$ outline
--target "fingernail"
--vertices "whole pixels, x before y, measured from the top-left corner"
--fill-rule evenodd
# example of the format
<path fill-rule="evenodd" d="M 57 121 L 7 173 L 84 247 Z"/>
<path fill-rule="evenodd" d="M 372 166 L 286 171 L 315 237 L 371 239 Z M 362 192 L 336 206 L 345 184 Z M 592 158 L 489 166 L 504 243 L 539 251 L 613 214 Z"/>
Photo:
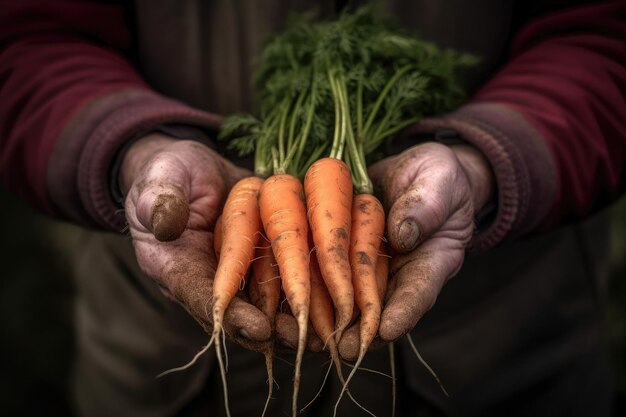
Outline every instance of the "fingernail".
<path fill-rule="evenodd" d="M 398 242 L 401 249 L 406 250 L 412 250 L 416 246 L 419 236 L 419 229 L 417 224 L 411 219 L 405 219 L 401 224 L 398 230 Z"/>
<path fill-rule="evenodd" d="M 159 241 L 168 242 L 176 239 L 184 232 L 189 216 L 189 206 L 177 196 L 170 194 L 164 194 L 157 197 L 153 205 L 152 212 L 152 229 L 155 236 Z"/>
<path fill-rule="evenodd" d="M 250 336 L 248 332 L 244 329 L 240 329 L 239 332 L 238 332 L 241 337 L 248 339 L 250 339 Z"/>

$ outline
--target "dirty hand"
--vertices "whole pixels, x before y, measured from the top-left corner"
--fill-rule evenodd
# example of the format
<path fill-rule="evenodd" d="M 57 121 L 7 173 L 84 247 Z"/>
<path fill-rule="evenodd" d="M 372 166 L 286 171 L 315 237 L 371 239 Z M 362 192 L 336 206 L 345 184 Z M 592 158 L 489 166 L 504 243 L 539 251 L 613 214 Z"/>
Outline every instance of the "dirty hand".
<path fill-rule="evenodd" d="M 394 341 L 412 329 L 418 321 L 433 305 L 444 284 L 460 270 L 464 259 L 465 250 L 473 235 L 475 213 L 493 198 L 495 185 L 493 175 L 487 161 L 478 150 L 468 145 L 450 147 L 436 143 L 424 143 L 407 150 L 398 155 L 384 159 L 371 167 L 369 173 L 376 186 L 382 190 L 385 204 L 388 210 L 386 233 L 394 254 L 390 266 L 392 275 L 387 300 L 382 313 L 378 338 L 385 342 Z M 340 354 L 349 360 L 357 357 L 358 350 L 358 322 L 346 332 L 340 343 Z"/>
<path fill-rule="evenodd" d="M 235 182 L 251 173 L 235 166 L 201 143 L 174 139 L 158 133 L 146 136 L 132 145 L 124 156 L 120 173 L 121 186 L 127 194 L 125 202 L 126 215 L 139 265 L 143 271 L 157 283 L 166 296 L 179 303 L 210 333 L 212 328 L 210 311 L 212 296 L 212 284 L 217 263 L 213 249 L 213 234 L 215 222 L 230 189 Z M 227 333 L 231 338 L 249 346 L 251 342 L 261 342 L 270 338 L 270 323 L 260 310 L 239 298 L 235 298 L 226 312 L 224 326 Z"/>

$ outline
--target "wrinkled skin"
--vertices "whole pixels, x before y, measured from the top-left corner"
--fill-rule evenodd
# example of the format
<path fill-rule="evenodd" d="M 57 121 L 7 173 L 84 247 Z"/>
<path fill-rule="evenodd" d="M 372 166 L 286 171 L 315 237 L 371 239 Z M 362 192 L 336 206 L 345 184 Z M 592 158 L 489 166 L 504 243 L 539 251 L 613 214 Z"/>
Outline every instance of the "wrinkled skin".
<path fill-rule="evenodd" d="M 382 313 L 379 336 L 372 345 L 373 348 L 398 339 L 413 328 L 419 320 L 434 304 L 444 284 L 459 271 L 463 263 L 466 248 L 473 236 L 475 213 L 493 198 L 495 183 L 488 162 L 477 150 L 467 145 L 450 147 L 435 143 L 424 143 L 381 161 L 370 168 L 369 173 L 376 187 L 381 190 L 388 214 L 386 234 L 394 254 L 390 265 L 392 276 L 385 306 Z M 357 358 L 359 345 L 359 325 L 358 320 L 342 337 L 339 346 L 341 356 L 350 360 Z M 292 345 L 296 335 L 278 333 Z"/>
<path fill-rule="evenodd" d="M 444 284 L 459 271 L 463 263 L 466 248 L 473 236 L 475 213 L 493 198 L 495 185 L 493 175 L 485 158 L 471 146 L 446 146 L 434 143 L 423 143 L 371 166 L 369 173 L 376 187 L 381 190 L 388 214 L 386 234 L 394 254 L 391 264 L 392 277 L 385 307 L 382 313 L 379 335 L 372 347 L 396 340 L 412 329 L 419 320 L 433 305 Z M 139 264 L 144 272 L 156 282 L 167 296 L 183 305 L 207 332 L 211 332 L 210 305 L 216 260 L 212 250 L 214 225 L 229 190 L 237 180 L 252 173 L 236 167 L 202 144 L 189 141 L 178 141 L 154 133 L 134 144 L 125 156 L 122 168 L 122 186 L 127 190 L 126 213 Z M 269 321 L 260 311 L 242 299 L 236 298 L 228 309 L 225 318 L 225 329 L 230 338 L 251 349 L 269 339 L 271 334 Z M 297 325 L 293 317 L 279 312 L 276 322 L 276 337 L 280 345 L 290 348 L 297 346 Z M 341 355 L 347 359 L 355 359 L 358 353 L 358 322 L 346 331 L 339 345 Z M 308 350 L 320 351 L 324 344 L 310 332 Z"/>
<path fill-rule="evenodd" d="M 217 263 L 213 250 L 213 236 L 214 226 L 229 191 L 236 181 L 253 173 L 235 166 L 199 142 L 175 140 L 160 134 L 151 134 L 134 143 L 125 155 L 121 168 L 121 186 L 126 193 L 125 210 L 138 262 L 142 270 L 157 283 L 165 295 L 179 303 L 210 333 L 212 328 L 210 309 L 213 279 Z M 224 327 L 229 337 L 252 349 L 255 344 L 269 339 L 271 334 L 269 321 L 256 307 L 237 297 L 226 312 Z"/>
<path fill-rule="evenodd" d="M 473 236 L 475 213 L 493 198 L 495 183 L 488 162 L 478 151 L 470 146 L 457 146 L 449 147 L 434 143 L 427 143 L 411 148 L 396 156 L 388 158 L 371 167 L 369 173 L 376 186 L 383 191 L 384 201 L 388 211 L 386 233 L 394 253 L 390 266 L 392 277 L 390 283 L 391 289 L 382 313 L 378 341 L 387 342 L 396 340 L 412 329 L 423 315 L 433 306 L 441 289 L 447 281 L 459 272 L 463 263 L 465 251 Z M 357 358 L 358 350 L 358 323 L 345 334 L 340 343 L 340 353 L 347 359 Z"/>

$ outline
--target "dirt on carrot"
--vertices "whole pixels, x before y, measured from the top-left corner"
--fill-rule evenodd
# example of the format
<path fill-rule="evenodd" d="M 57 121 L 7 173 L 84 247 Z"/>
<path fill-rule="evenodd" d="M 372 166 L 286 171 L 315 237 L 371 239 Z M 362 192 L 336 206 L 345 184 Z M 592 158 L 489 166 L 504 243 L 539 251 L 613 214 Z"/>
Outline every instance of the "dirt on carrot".
<path fill-rule="evenodd" d="M 346 164 L 336 158 L 325 158 L 315 162 L 309 169 L 305 177 L 304 185 L 307 201 L 308 217 L 316 250 L 316 254 L 322 275 L 334 304 L 336 311 L 335 336 L 338 341 L 349 323 L 353 313 L 354 301 L 349 254 L 351 224 L 352 182 L 350 172 Z"/>
<path fill-rule="evenodd" d="M 301 365 L 306 344 L 311 290 L 309 264 L 308 225 L 303 197 L 302 185 L 298 179 L 288 174 L 276 174 L 267 179 L 261 187 L 259 201 L 261 219 L 267 236 L 271 243 L 273 252 L 279 269 L 283 289 L 292 312 L 298 323 L 298 342 L 294 375 L 294 386 L 292 402 L 292 416 L 296 417 L 298 412 L 297 401 L 301 377 Z"/>

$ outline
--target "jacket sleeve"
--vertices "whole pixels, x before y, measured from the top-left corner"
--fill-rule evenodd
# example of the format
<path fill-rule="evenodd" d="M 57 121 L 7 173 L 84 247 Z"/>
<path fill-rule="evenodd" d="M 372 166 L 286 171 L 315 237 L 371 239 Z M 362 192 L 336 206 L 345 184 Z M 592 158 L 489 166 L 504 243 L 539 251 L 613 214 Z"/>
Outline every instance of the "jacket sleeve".
<path fill-rule="evenodd" d="M 110 169 L 118 150 L 129 140 L 160 125 L 171 123 L 213 129 L 221 122 L 218 116 L 190 108 L 180 102 L 161 96 L 150 89 L 127 58 L 132 46 L 130 32 L 125 23 L 125 9 L 120 5 L 78 1 L 31 1 L 5 2 L 0 18 L 0 176 L 7 187 L 39 209 L 51 215 L 89 226 L 121 231 L 124 226 L 124 217 L 112 199 L 109 185 Z"/>
<path fill-rule="evenodd" d="M 625 187 L 624 160 L 626 151 L 626 1 L 612 1 L 567 9 L 538 18 L 526 24 L 514 39 L 508 61 L 475 95 L 468 105 L 444 117 L 427 120 L 415 129 L 421 132 L 453 127 L 468 141 L 479 147 L 492 164 L 498 185 L 498 208 L 495 220 L 488 229 L 477 236 L 473 249 L 486 249 L 502 241 L 580 219 L 603 207 L 618 197 Z"/>

